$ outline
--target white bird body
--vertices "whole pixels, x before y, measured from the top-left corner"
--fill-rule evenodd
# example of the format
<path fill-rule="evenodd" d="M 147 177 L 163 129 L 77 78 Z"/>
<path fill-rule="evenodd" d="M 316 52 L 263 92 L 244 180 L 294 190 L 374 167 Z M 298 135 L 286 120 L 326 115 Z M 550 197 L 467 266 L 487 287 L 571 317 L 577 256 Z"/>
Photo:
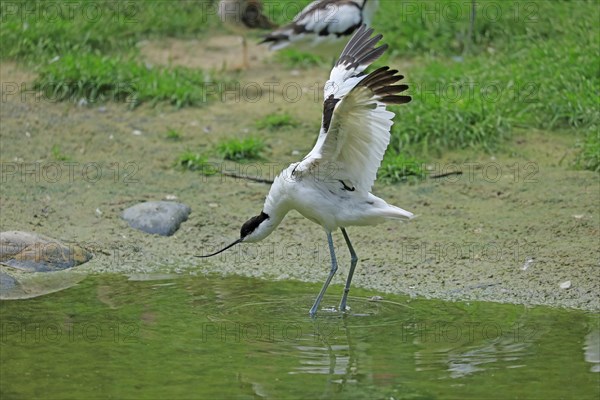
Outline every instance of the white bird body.
<path fill-rule="evenodd" d="M 263 43 L 268 43 L 271 50 L 278 50 L 291 45 L 300 50 L 325 55 L 338 54 L 351 35 L 363 24 L 370 26 L 373 17 L 379 5 L 379 0 L 316 0 L 309 4 L 299 13 L 295 16 L 292 22 L 272 32 L 264 38 Z"/>
<path fill-rule="evenodd" d="M 263 239 L 273 231 L 289 211 L 295 210 L 308 219 L 322 226 L 326 231 L 332 232 L 341 227 L 374 225 L 381 223 L 388 219 L 412 218 L 414 214 L 389 204 L 385 201 L 367 191 L 349 186 L 335 170 L 318 172 L 310 171 L 300 174 L 297 169 L 301 163 L 293 163 L 276 177 L 263 206 L 263 212 L 271 217 L 272 222 L 248 237 L 245 241 L 250 242 L 255 242 Z"/>
<path fill-rule="evenodd" d="M 352 256 L 350 270 L 340 308 L 345 311 L 347 295 L 355 266 L 358 260 L 345 230 L 349 226 L 378 224 L 388 219 L 413 218 L 412 213 L 390 204 L 370 193 L 390 138 L 390 132 L 395 114 L 385 108 L 387 104 L 404 104 L 411 100 L 410 96 L 397 95 L 407 89 L 407 85 L 395 85 L 403 76 L 385 66 L 366 75 L 364 70 L 385 52 L 387 45 L 374 48 L 382 36 L 370 37 L 373 31 L 363 25 L 349 41 L 333 69 L 325 86 L 325 97 L 322 124 L 316 144 L 303 160 L 292 164 L 276 177 L 267 196 L 260 214 L 248 220 L 241 228 L 240 239 L 218 252 L 206 256 L 212 256 L 240 242 L 257 242 L 268 236 L 279 224 L 290 210 L 296 210 L 306 218 L 322 226 L 326 231 L 332 259 L 332 270 L 310 312 L 313 316 L 337 268 L 331 233 L 340 227 Z"/>

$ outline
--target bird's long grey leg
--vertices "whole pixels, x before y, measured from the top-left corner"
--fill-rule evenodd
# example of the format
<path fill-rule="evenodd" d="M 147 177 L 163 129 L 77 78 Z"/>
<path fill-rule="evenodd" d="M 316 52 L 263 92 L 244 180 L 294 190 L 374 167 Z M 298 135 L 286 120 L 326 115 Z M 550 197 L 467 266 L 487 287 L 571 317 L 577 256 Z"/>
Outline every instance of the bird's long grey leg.
<path fill-rule="evenodd" d="M 350 268 L 343 295 L 340 305 L 340 311 L 346 311 L 346 304 L 347 298 L 350 288 L 350 286 L 354 271 L 358 261 L 358 258 L 355 252 L 345 229 L 341 227 L 341 230 L 351 255 L 351 263 Z"/>
<path fill-rule="evenodd" d="M 331 269 L 329 275 L 316 299 L 314 304 L 310 310 L 309 313 L 311 317 L 314 317 L 317 311 L 319 305 L 323 297 L 325 292 L 338 268 L 334 248 L 331 232 L 327 232 L 327 236 L 330 253 L 331 259 Z"/>

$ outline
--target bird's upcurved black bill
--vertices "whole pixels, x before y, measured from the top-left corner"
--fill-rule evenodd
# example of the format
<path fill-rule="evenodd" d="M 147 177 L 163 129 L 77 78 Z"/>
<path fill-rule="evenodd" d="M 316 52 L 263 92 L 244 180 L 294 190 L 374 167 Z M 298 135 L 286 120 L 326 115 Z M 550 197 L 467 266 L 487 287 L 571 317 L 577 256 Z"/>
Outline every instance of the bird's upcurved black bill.
<path fill-rule="evenodd" d="M 222 249 L 215 252 L 211 254 L 207 255 L 194 255 L 197 257 L 204 258 L 211 257 L 220 253 L 241 242 L 242 242 L 243 239 L 241 238 L 235 241 Z"/>

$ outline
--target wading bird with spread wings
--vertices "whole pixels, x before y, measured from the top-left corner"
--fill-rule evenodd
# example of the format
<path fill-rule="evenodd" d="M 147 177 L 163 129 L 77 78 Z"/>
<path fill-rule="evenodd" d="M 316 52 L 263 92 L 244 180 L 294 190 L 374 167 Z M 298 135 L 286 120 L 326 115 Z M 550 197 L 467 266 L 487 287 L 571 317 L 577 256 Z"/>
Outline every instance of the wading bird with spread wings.
<path fill-rule="evenodd" d="M 409 86 L 396 83 L 404 77 L 384 66 L 368 74 L 364 73 L 365 69 L 385 52 L 387 45 L 375 47 L 383 35 L 372 36 L 373 30 L 362 25 L 347 44 L 331 72 L 325 87 L 324 105 L 321 129 L 315 146 L 303 160 L 292 164 L 275 179 L 267 196 L 261 213 L 243 224 L 240 238 L 219 251 L 202 257 L 214 256 L 238 243 L 256 242 L 265 238 L 277 227 L 288 212 L 294 210 L 325 229 L 331 257 L 331 268 L 328 277 L 310 311 L 311 317 L 315 315 L 325 292 L 337 269 L 337 264 L 331 232 L 340 228 L 351 255 L 351 263 L 339 311 L 345 311 L 348 294 L 352 278 L 358 259 L 346 231 L 348 226 L 374 225 L 389 219 L 409 219 L 413 217 L 412 213 L 392 205 L 370 193 L 383 157 L 390 140 L 390 131 L 395 114 L 385 108 L 387 104 L 407 104 L 412 98 L 402 94 Z"/>
<path fill-rule="evenodd" d="M 298 14 L 294 18 L 292 22 L 268 34 L 261 43 L 268 44 L 271 50 L 278 50 L 287 46 L 291 45 L 301 50 L 325 56 L 337 55 L 354 32 L 362 25 L 370 26 L 373 16 L 379 5 L 379 0 L 316 0 L 309 4 Z"/>

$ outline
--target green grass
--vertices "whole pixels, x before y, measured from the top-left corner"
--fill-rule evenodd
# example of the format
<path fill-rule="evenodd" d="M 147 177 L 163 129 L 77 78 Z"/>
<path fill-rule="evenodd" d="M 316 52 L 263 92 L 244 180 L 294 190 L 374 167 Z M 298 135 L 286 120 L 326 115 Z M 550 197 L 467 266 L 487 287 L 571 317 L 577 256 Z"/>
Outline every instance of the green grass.
<path fill-rule="evenodd" d="M 493 0 L 476 0 L 477 4 L 473 31 L 469 37 L 471 9 L 472 2 L 468 0 L 459 2 L 452 0 L 416 0 L 409 2 L 402 2 L 394 0 L 381 0 L 379 10 L 374 19 L 373 27 L 384 34 L 384 41 L 390 45 L 390 53 L 404 57 L 420 57 L 424 56 L 445 57 L 468 53 L 478 55 L 497 53 L 513 53 L 524 46 L 534 46 L 541 41 L 561 39 L 571 37 L 573 33 L 582 33 L 589 29 L 588 36 L 597 30 L 595 23 L 598 19 L 598 11 L 597 2 L 593 0 L 563 1 L 542 0 L 538 1 L 521 0 L 504 2 Z"/>
<path fill-rule="evenodd" d="M 423 167 L 424 161 L 401 153 L 396 155 L 389 151 L 384 158 L 381 166 L 378 172 L 378 179 L 383 182 L 388 183 L 396 183 L 412 181 L 416 181 L 425 178 L 425 172 Z"/>
<path fill-rule="evenodd" d="M 208 1 L 138 1 L 121 0 L 100 2 L 93 0 L 82 0 L 75 2 L 48 2 L 44 0 L 2 2 L 2 24 L 0 28 L 0 41 L 3 47 L 2 58 L 22 59 L 35 63 L 47 62 L 56 56 L 73 52 L 79 54 L 99 51 L 103 53 L 130 52 L 140 40 L 156 37 L 194 37 L 209 31 L 220 25 L 219 21 L 213 14 L 214 9 Z"/>
<path fill-rule="evenodd" d="M 305 52 L 299 51 L 293 48 L 285 48 L 275 53 L 275 60 L 279 63 L 291 68 L 305 68 L 319 66 L 328 66 L 331 60 L 326 60 L 317 55 Z"/>
<path fill-rule="evenodd" d="M 209 162 L 209 158 L 214 160 L 214 154 L 216 154 L 224 160 L 239 162 L 243 162 L 262 159 L 262 153 L 267 145 L 260 139 L 252 137 L 241 139 L 232 139 L 221 141 L 212 149 L 201 153 L 189 150 L 185 151 L 179 155 L 175 162 L 175 168 L 183 170 L 197 171 L 205 175 L 213 175 L 219 171 L 215 167 L 215 163 Z"/>
<path fill-rule="evenodd" d="M 170 128 L 167 132 L 165 136 L 166 139 L 169 140 L 173 141 L 177 141 L 181 140 L 182 136 L 180 132 L 174 129 Z"/>
<path fill-rule="evenodd" d="M 148 38 L 169 36 L 192 37 L 206 32 L 218 25 L 218 18 L 211 14 L 214 9 L 210 2 L 126 1 L 101 2 L 85 0 L 76 2 L 19 1 L 2 3 L 2 23 L 0 27 L 0 39 L 3 49 L 1 59 L 23 60 L 40 73 L 35 83 L 37 90 L 41 90 L 47 98 L 57 101 L 77 101 L 83 98 L 90 102 L 109 100 L 128 102 L 132 107 L 146 101 L 151 103 L 166 102 L 177 107 L 199 106 L 218 97 L 225 81 L 210 75 L 206 72 L 185 68 L 150 68 L 138 61 L 137 42 Z"/>
<path fill-rule="evenodd" d="M 600 172 L 600 136 L 598 131 L 590 131 L 582 145 L 580 143 L 581 150 L 576 160 L 576 166 L 581 169 L 590 170 L 596 172 Z"/>
<path fill-rule="evenodd" d="M 288 127 L 295 127 L 299 125 L 299 122 L 290 115 L 286 113 L 280 114 L 270 114 L 256 121 L 255 125 L 259 129 L 264 130 L 268 130 L 273 131 Z"/>
<path fill-rule="evenodd" d="M 224 160 L 239 161 L 248 161 L 260 159 L 265 147 L 264 141 L 255 137 L 247 137 L 249 138 L 238 139 L 236 138 L 220 142 L 216 147 L 216 151 Z"/>
<path fill-rule="evenodd" d="M 57 161 L 72 161 L 71 157 L 63 153 L 63 152 L 61 148 L 58 144 L 54 144 L 51 149 L 52 158 Z"/>
<path fill-rule="evenodd" d="M 410 4 L 382 2 L 388 12 L 379 14 L 375 26 L 383 26 L 384 39 L 399 57 L 415 57 L 412 68 L 405 72 L 414 102 L 395 108 L 398 116 L 392 131 L 391 155 L 404 151 L 426 158 L 439 155 L 448 150 L 459 148 L 493 151 L 507 139 L 515 127 L 578 132 L 596 132 L 600 125 L 599 97 L 600 85 L 600 43 L 597 23 L 600 13 L 596 3 L 590 1 L 566 2 L 502 2 L 478 1 L 478 12 L 472 41 L 467 34 L 469 25 L 469 2 L 462 3 L 461 18 L 444 18 L 444 11 L 429 14 L 417 11 L 456 6 L 460 3 L 444 1 L 417 1 Z M 492 21 L 487 12 L 498 6 L 501 16 Z M 401 10 L 412 11 L 402 16 Z M 398 13 L 392 18 L 394 7 Z"/>
<path fill-rule="evenodd" d="M 35 88 L 44 92 L 45 96 L 53 100 L 70 101 L 86 98 L 90 102 L 110 100 L 127 102 L 133 107 L 145 102 L 166 102 L 178 107 L 203 105 L 217 97 L 227 81 L 213 78 L 210 74 L 198 70 L 180 67 L 172 68 L 150 68 L 138 62 L 126 58 L 100 55 L 88 53 L 83 55 L 67 54 L 55 62 L 43 66 L 39 69 L 40 74 L 35 83 Z"/>
<path fill-rule="evenodd" d="M 182 170 L 197 171 L 203 174 L 208 176 L 213 175 L 217 172 L 213 165 L 214 164 L 209 163 L 208 156 L 188 150 L 180 154 L 175 163 L 175 167 Z"/>

